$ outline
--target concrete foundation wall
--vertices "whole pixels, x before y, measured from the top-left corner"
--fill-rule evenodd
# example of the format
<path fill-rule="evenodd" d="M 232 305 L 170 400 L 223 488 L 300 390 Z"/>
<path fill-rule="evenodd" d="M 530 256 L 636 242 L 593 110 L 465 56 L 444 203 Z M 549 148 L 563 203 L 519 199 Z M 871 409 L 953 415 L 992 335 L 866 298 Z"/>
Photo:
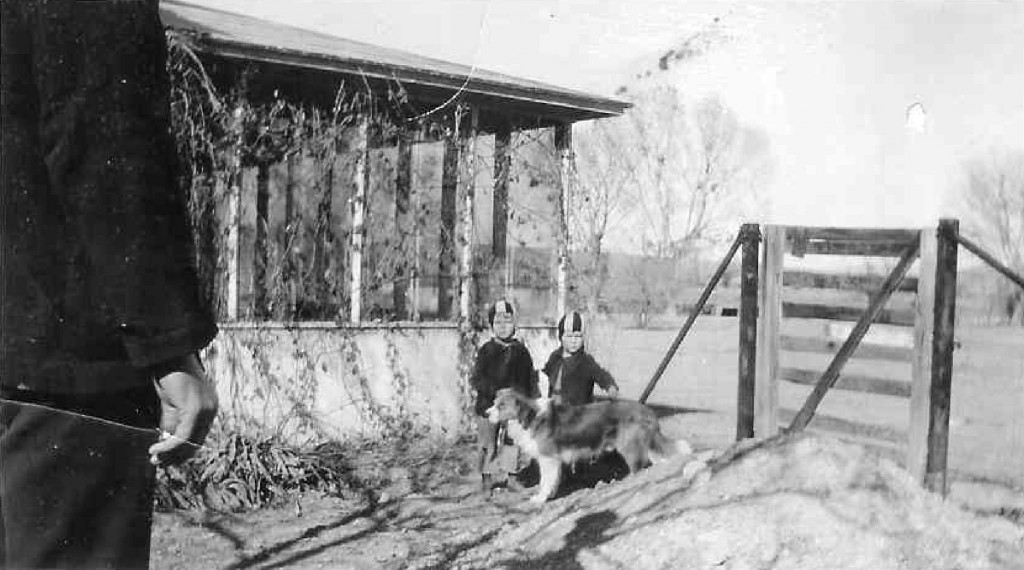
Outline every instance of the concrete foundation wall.
<path fill-rule="evenodd" d="M 224 429 L 262 436 L 276 435 L 294 444 L 309 444 L 333 439 L 384 438 L 416 431 L 426 436 L 452 439 L 471 430 L 471 394 L 467 382 L 476 347 L 488 338 L 488 332 L 468 335 L 465 342 L 455 325 L 427 324 L 350 327 L 331 324 L 286 325 L 261 323 L 221 325 L 221 333 L 204 354 L 204 361 L 217 386 L 221 404 L 220 421 Z M 517 334 L 530 349 L 538 369 L 557 343 L 551 327 L 519 327 Z"/>

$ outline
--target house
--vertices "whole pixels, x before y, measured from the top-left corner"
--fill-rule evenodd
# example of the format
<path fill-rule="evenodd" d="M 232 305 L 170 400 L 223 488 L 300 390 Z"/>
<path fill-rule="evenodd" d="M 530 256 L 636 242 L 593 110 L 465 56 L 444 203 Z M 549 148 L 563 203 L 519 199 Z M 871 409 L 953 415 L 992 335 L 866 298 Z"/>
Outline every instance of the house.
<path fill-rule="evenodd" d="M 365 318 L 370 304 L 402 321 L 418 317 L 425 304 L 438 319 L 466 318 L 479 306 L 472 294 L 487 296 L 505 286 L 509 208 L 509 166 L 514 159 L 513 136 L 552 130 L 563 173 L 552 219 L 565 220 L 558 212 L 569 188 L 572 128 L 575 122 L 620 115 L 628 103 L 520 78 L 172 0 L 161 2 L 162 20 L 176 37 L 184 39 L 219 93 L 243 92 L 249 105 L 270 105 L 277 100 L 329 112 L 341 100 L 369 96 L 388 121 L 388 128 L 378 129 L 356 116 L 337 138 L 347 162 L 328 165 L 335 179 L 323 197 L 332 227 L 320 230 L 319 239 L 345 240 L 313 252 L 310 271 L 318 275 L 331 274 L 335 281 L 333 301 L 321 318 L 342 318 L 356 324 Z M 227 215 L 238 223 L 227 231 L 226 247 L 213 248 L 226 256 L 224 271 L 229 274 L 219 291 L 226 320 L 266 316 L 275 261 L 268 251 L 282 232 L 273 229 L 294 222 L 269 210 L 288 201 L 290 217 L 300 218 L 301 185 L 278 174 L 286 160 L 271 153 L 269 158 L 241 164 L 225 189 L 231 203 Z M 432 196 L 416 182 L 433 176 L 414 176 L 413 147 L 433 156 L 440 184 Z M 553 234 L 559 262 L 557 273 L 559 311 L 564 307 L 566 287 L 566 229 Z M 487 165 L 481 165 L 478 152 L 474 168 L 488 170 L 488 176 L 469 175 L 464 164 L 475 146 L 488 148 Z M 405 259 L 381 264 L 383 242 Z M 427 215 L 417 223 L 413 201 L 418 196 Z M 389 178 L 384 197 L 374 190 L 382 174 Z M 290 319 L 300 314 L 291 298 L 291 311 L 277 312 Z M 392 265 L 394 274 L 382 275 L 378 267 Z M 422 290 L 431 290 L 436 298 L 424 300 Z M 486 271 L 473 265 L 485 256 Z M 481 255 L 481 246 L 489 245 L 490 255 Z M 480 212 L 490 212 L 489 219 L 480 221 Z M 488 203 L 473 202 L 477 196 L 488 199 Z M 365 105 L 351 114 L 363 115 Z M 487 281 L 482 288 L 475 276 Z"/>
<path fill-rule="evenodd" d="M 222 424 L 232 431 L 274 435 L 298 443 L 355 436 L 432 435 L 452 438 L 470 429 L 468 375 L 478 337 L 472 323 L 487 300 L 510 289 L 509 255 L 509 228 L 522 220 L 522 212 L 509 211 L 520 189 L 512 175 L 519 140 L 551 141 L 552 186 L 542 217 L 551 227 L 545 247 L 558 253 L 554 273 L 555 293 L 556 305 L 543 313 L 563 312 L 567 293 L 567 228 L 564 207 L 570 192 L 573 123 L 621 114 L 628 103 L 177 1 L 163 0 L 160 11 L 171 41 L 172 108 L 196 214 L 201 270 L 220 309 L 221 334 L 203 356 L 220 393 Z M 550 326 L 522 325 L 519 333 L 538 361 L 554 342 Z"/>

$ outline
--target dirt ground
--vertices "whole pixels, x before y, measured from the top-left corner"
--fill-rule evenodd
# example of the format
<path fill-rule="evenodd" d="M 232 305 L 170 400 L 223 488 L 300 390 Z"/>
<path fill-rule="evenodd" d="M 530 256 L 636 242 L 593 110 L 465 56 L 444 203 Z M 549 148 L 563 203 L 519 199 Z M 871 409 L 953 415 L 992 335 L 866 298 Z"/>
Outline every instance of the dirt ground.
<path fill-rule="evenodd" d="M 621 480 L 622 466 L 605 461 L 578 475 L 557 499 L 539 508 L 528 504 L 529 489 L 482 495 L 471 469 L 472 443 L 462 442 L 445 449 L 365 450 L 355 459 L 356 476 L 370 483 L 360 492 L 348 491 L 341 497 L 301 496 L 279 507 L 248 513 L 158 513 L 154 532 L 152 568 L 385 568 L 570 568 L 791 568 L 936 569 L 945 568 L 1024 569 L 1024 403 L 1024 336 L 1019 329 L 964 330 L 957 333 L 964 346 L 956 353 L 950 449 L 951 491 L 946 502 L 921 490 L 879 450 L 812 437 L 750 451 L 732 446 L 735 427 L 735 320 L 711 319 L 699 322 L 650 399 L 669 437 L 686 438 L 698 450 L 716 455 L 707 469 L 686 460 L 666 463 Z M 624 397 L 637 397 L 676 331 L 628 331 L 597 329 L 588 345 L 619 380 Z M 902 400 L 830 392 L 819 416 L 860 419 L 898 434 L 906 428 L 907 404 Z M 802 393 L 780 394 L 784 405 L 800 404 Z"/>
<path fill-rule="evenodd" d="M 302 496 L 276 508 L 245 514 L 159 513 L 154 533 L 153 568 L 351 568 L 356 569 L 525 568 L 861 568 L 865 569 L 1024 568 L 1024 496 L 1008 490 L 1001 500 L 971 513 L 956 502 L 972 502 L 969 489 L 947 502 L 918 488 L 898 466 L 862 447 L 811 435 L 770 441 L 757 447 L 740 444 L 669 461 L 628 477 L 614 458 L 599 462 L 571 480 L 554 500 L 540 507 L 527 503 L 530 489 L 481 492 L 467 465 L 473 448 L 463 443 L 440 461 L 418 463 L 414 450 L 405 459 L 368 457 L 361 467 L 387 483 L 382 488 L 342 497 Z M 975 490 L 978 497 L 993 497 L 991 489 Z"/>
<path fill-rule="evenodd" d="M 470 441 L 462 441 L 440 455 L 431 447 L 404 449 L 401 457 L 392 450 L 381 450 L 354 461 L 354 478 L 378 484 L 360 491 L 348 491 L 341 497 L 302 495 L 274 508 L 238 514 L 189 511 L 156 514 L 151 561 L 154 569 L 328 568 L 351 569 L 448 568 L 461 553 L 494 539 L 500 533 L 519 526 L 539 511 L 527 501 L 531 488 L 509 489 L 501 486 L 486 494 L 481 490 L 479 478 L 470 467 L 476 449 Z M 615 457 L 595 463 L 586 474 L 580 473 L 563 486 L 562 496 L 595 486 L 601 487 L 625 475 L 625 467 Z M 531 487 L 536 481 L 525 480 Z"/>

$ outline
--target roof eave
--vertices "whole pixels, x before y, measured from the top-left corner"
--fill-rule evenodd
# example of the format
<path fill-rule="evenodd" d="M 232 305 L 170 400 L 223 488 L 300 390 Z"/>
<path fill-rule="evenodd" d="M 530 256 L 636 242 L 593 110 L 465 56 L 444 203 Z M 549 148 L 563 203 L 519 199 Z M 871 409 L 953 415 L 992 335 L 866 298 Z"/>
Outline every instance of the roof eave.
<path fill-rule="evenodd" d="M 619 116 L 632 105 L 626 102 L 557 91 L 530 88 L 462 76 L 431 72 L 406 66 L 388 65 L 366 60 L 339 57 L 234 41 L 207 35 L 201 35 L 194 38 L 198 51 L 226 58 L 260 61 L 268 63 L 394 81 L 407 84 L 465 92 L 466 94 L 507 99 L 523 103 L 551 108 L 548 115 L 568 123 L 591 119 Z"/>

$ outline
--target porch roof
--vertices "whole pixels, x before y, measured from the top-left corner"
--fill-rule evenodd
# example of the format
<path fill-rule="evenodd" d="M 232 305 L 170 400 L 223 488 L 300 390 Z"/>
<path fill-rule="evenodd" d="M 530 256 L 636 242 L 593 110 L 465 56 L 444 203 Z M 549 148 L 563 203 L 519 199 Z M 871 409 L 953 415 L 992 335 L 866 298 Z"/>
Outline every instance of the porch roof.
<path fill-rule="evenodd" d="M 305 84 L 316 83 L 337 85 L 339 75 L 361 81 L 365 79 L 376 82 L 397 82 L 403 85 L 411 100 L 429 105 L 442 103 L 457 93 L 467 101 L 480 108 L 484 128 L 500 123 L 527 124 L 546 126 L 619 115 L 631 105 L 622 101 L 393 49 L 174 0 L 161 0 L 161 16 L 165 26 L 190 35 L 194 40 L 197 51 L 230 63 L 258 62 L 282 71 Z"/>

